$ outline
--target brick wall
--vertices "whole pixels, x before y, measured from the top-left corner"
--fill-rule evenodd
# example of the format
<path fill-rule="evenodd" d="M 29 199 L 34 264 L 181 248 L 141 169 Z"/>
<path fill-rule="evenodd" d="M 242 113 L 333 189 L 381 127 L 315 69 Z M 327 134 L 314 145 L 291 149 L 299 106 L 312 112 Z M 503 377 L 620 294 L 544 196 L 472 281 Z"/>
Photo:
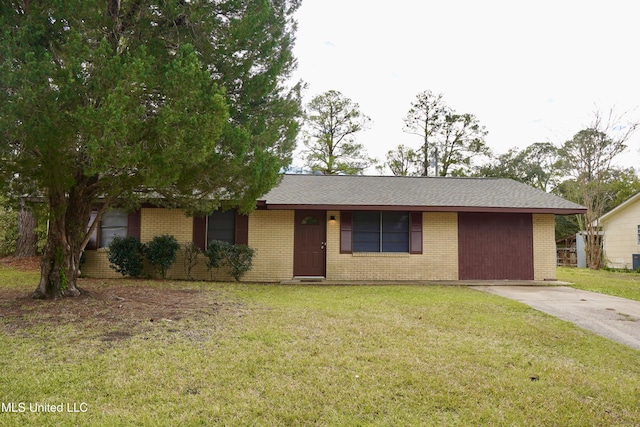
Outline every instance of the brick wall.
<path fill-rule="evenodd" d="M 249 217 L 249 238 L 248 245 L 256 250 L 252 269 L 242 277 L 242 281 L 278 281 L 292 278 L 293 268 L 293 237 L 294 211 L 255 211 Z M 191 242 L 193 237 L 193 218 L 187 216 L 183 211 L 178 209 L 144 208 L 141 212 L 141 242 L 148 242 L 155 236 L 165 234 L 173 235 L 182 244 Z M 87 261 L 83 267 L 83 274 L 91 277 L 114 278 L 122 276 L 109 267 L 105 248 L 97 251 L 87 251 Z M 205 256 L 200 254 L 196 265 L 191 269 L 191 276 L 197 280 L 234 280 L 225 269 L 207 269 Z M 185 256 L 181 249 L 175 262 L 168 272 L 168 278 L 186 279 Z M 145 273 L 152 274 L 152 270 L 148 266 Z"/>
<path fill-rule="evenodd" d="M 327 280 L 458 280 L 458 264 L 457 213 L 423 213 L 423 254 L 391 253 L 366 253 L 340 254 L 339 237 L 340 211 L 328 211 L 327 217 L 334 215 L 337 220 L 334 224 L 328 223 L 327 228 Z"/>
<path fill-rule="evenodd" d="M 256 250 L 252 269 L 242 279 L 248 281 L 265 281 L 269 282 L 285 280 L 293 277 L 294 218 L 294 210 L 288 210 L 275 211 L 256 210 L 249 217 L 249 236 L 248 245 Z"/>
<path fill-rule="evenodd" d="M 340 211 L 328 211 L 327 218 L 333 215 L 337 220 L 333 223 L 327 223 L 327 263 L 326 268 L 328 280 L 458 280 L 458 226 L 457 213 L 426 212 L 422 214 L 423 224 L 423 254 L 373 253 L 340 254 L 339 240 L 340 234 Z M 293 277 L 294 210 L 273 211 L 258 210 L 249 215 L 249 246 L 256 249 L 252 270 L 244 275 L 242 281 L 272 282 L 289 279 Z M 170 234 L 175 236 L 181 244 L 192 241 L 193 219 L 178 209 L 144 208 L 141 213 L 141 240 L 148 243 L 155 235 Z M 554 279 L 556 260 L 554 229 L 554 214 L 533 214 L 534 280 Z M 92 277 L 122 277 L 109 267 L 104 248 L 96 251 L 86 251 L 87 262 L 82 266 L 83 274 Z M 205 257 L 200 255 L 198 263 L 192 270 L 191 275 L 197 280 L 233 280 L 226 271 L 207 271 Z M 176 262 L 168 274 L 168 278 L 185 279 L 186 275 L 183 250 L 179 252 Z"/>
<path fill-rule="evenodd" d="M 534 266 L 534 280 L 555 280 L 556 276 L 556 271 L 557 255 L 555 241 L 555 216 L 552 214 L 532 214 L 533 232 L 533 244 Z"/>
<path fill-rule="evenodd" d="M 159 236 L 165 234 L 173 235 L 181 244 L 192 241 L 193 225 L 193 218 L 187 216 L 182 209 L 148 208 L 141 208 L 141 227 L 140 236 L 141 242 L 145 243 L 151 241 L 155 236 Z"/>

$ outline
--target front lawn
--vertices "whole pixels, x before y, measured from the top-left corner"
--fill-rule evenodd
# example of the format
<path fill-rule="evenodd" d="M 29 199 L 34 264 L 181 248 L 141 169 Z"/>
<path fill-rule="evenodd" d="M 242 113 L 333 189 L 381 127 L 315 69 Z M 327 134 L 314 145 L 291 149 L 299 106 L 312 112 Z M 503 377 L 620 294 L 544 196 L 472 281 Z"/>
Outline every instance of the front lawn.
<path fill-rule="evenodd" d="M 557 268 L 557 278 L 558 280 L 572 283 L 572 287 L 579 289 L 612 295 L 640 301 L 640 274 L 633 272 L 611 272 L 613 271 L 583 269 L 564 267 Z"/>
<path fill-rule="evenodd" d="M 357 425 L 415 426 L 434 425 L 638 425 L 640 421 L 640 353 L 515 302 L 462 287 L 392 286 L 288 286 L 221 283 L 108 280 L 82 280 L 79 285 L 92 294 L 75 300 L 35 301 L 26 298 L 37 282 L 15 279 L 24 273 L 0 266 L 0 283 L 17 282 L 0 290 L 0 403 L 16 403 L 17 412 L 0 412 L 0 425 L 313 425 L 350 426 Z M 30 403 L 64 404 L 63 413 L 30 410 Z"/>

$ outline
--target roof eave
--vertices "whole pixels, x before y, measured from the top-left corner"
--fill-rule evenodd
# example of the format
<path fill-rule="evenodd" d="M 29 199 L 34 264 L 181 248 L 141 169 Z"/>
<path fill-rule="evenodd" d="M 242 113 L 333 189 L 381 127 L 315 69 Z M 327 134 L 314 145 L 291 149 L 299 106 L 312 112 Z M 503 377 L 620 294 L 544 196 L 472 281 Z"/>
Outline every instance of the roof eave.
<path fill-rule="evenodd" d="M 640 192 L 639 192 L 608 212 L 606 213 L 596 220 L 597 223 L 604 221 L 606 221 L 609 217 L 614 216 L 619 212 L 625 209 L 629 206 L 636 202 L 636 200 L 640 199 Z"/>
<path fill-rule="evenodd" d="M 491 213 L 527 213 L 550 214 L 563 215 L 582 214 L 586 212 L 586 208 L 542 208 L 520 207 L 504 207 L 460 206 L 439 206 L 373 205 L 347 205 L 325 204 L 271 204 L 261 199 L 258 203 L 258 209 L 279 210 L 334 210 L 357 211 L 401 211 L 436 212 L 468 212 Z"/>

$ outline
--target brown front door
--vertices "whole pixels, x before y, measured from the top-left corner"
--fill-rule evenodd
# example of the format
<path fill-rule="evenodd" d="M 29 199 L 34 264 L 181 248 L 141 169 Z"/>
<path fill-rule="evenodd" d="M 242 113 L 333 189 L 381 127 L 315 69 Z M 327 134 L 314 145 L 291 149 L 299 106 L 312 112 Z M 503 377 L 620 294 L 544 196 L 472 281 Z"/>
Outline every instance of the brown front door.
<path fill-rule="evenodd" d="M 326 234 L 326 211 L 295 211 L 295 218 L 294 241 L 294 276 L 308 276 L 325 277 L 325 256 Z"/>

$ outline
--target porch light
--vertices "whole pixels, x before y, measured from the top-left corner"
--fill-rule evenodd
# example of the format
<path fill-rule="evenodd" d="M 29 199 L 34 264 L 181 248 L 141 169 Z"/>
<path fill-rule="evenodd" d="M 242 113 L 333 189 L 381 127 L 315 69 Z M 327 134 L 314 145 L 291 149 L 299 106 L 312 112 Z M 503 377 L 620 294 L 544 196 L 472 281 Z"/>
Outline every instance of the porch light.
<path fill-rule="evenodd" d="M 331 224 L 335 224 L 336 222 L 336 220 L 335 215 L 331 215 L 329 219 L 329 223 Z"/>

